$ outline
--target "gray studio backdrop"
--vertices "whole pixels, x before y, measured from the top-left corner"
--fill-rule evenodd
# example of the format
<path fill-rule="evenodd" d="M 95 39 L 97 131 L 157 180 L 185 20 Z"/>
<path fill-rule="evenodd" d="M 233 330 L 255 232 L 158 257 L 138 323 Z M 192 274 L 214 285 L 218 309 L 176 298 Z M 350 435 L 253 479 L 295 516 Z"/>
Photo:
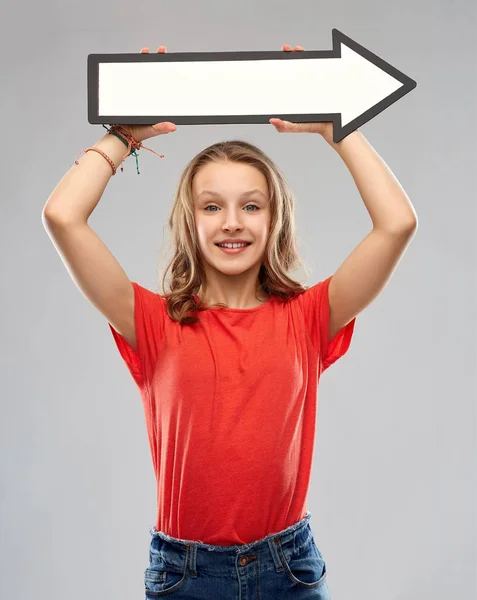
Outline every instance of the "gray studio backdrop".
<path fill-rule="evenodd" d="M 75 286 L 43 228 L 40 216 L 44 203 L 79 151 L 96 142 L 106 130 L 87 123 L 86 64 L 88 53 L 139 52 L 144 45 L 154 51 L 163 43 L 170 52 L 257 50 L 280 50 L 283 43 L 308 49 L 331 49 L 331 28 L 336 27 L 417 81 L 419 86 L 360 130 L 394 171 L 416 208 L 419 230 L 383 294 L 358 317 L 350 352 L 325 373 L 320 383 L 315 455 L 308 503 L 313 531 L 327 562 L 329 586 L 333 600 L 470 600 L 476 597 L 476 403 L 475 284 L 476 260 L 475 3 L 465 0 L 416 1 L 242 2 L 62 2 L 48 1 L 10 4 L 3 9 L 0 31 L 2 141 L 0 247 L 2 265 L 0 454 L 0 598 L 49 599 L 143 598 L 143 572 L 148 565 L 149 533 L 156 514 L 155 484 L 139 393 L 116 349 L 105 319 L 90 305 Z M 166 222 L 179 174 L 194 154 L 218 140 L 238 138 L 257 144 L 281 166 L 297 196 L 296 220 L 301 254 L 310 273 L 308 286 L 330 276 L 367 233 L 372 223 L 345 165 L 318 135 L 278 134 L 272 125 L 179 126 L 176 132 L 145 143 L 166 157 L 162 160 L 147 151 L 140 152 L 138 176 L 134 156 L 126 161 L 124 173 L 112 178 L 89 222 L 132 279 L 155 291 Z"/>

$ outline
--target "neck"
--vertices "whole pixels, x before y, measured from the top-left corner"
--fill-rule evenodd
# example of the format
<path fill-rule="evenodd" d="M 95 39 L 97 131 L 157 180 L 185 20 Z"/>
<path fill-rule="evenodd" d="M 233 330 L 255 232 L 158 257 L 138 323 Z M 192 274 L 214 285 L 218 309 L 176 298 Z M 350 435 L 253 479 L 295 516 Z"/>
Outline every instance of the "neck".
<path fill-rule="evenodd" d="M 235 293 L 216 293 L 215 295 L 211 292 L 207 293 L 207 291 L 199 292 L 198 296 L 206 306 L 211 306 L 220 303 L 224 303 L 230 308 L 242 309 L 253 308 L 267 302 L 269 298 L 269 294 L 267 294 L 260 288 L 253 297 L 245 297 L 243 293 L 233 294 Z"/>

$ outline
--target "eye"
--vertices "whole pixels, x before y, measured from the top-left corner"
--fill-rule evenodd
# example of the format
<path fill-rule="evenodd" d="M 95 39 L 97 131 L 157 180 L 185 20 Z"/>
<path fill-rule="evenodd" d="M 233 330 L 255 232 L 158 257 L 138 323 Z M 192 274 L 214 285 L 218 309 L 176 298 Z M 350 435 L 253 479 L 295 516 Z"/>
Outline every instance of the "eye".
<path fill-rule="evenodd" d="M 257 206 L 252 204 L 250 204 L 246 206 L 248 207 L 251 206 L 259 210 L 260 207 Z M 215 205 L 209 205 L 203 210 L 206 210 L 211 207 L 214 207 L 219 208 Z M 257 212 L 255 211 L 245 211 L 248 212 Z M 216 211 L 207 211 L 210 212 L 218 212 Z"/>

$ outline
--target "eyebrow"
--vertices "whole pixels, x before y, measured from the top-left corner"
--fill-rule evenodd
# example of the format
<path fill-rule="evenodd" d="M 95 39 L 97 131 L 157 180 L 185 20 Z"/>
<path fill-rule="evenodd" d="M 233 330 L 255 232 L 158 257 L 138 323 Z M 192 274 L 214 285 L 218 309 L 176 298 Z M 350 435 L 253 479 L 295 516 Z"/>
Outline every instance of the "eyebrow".
<path fill-rule="evenodd" d="M 240 197 L 250 196 L 251 195 L 258 192 L 260 194 L 265 197 L 266 197 L 264 193 L 260 190 L 258 189 L 254 189 L 243 193 Z M 217 192 L 209 190 L 204 190 L 198 194 L 197 198 L 203 194 L 207 194 L 218 197 L 221 197 L 221 194 Z"/>

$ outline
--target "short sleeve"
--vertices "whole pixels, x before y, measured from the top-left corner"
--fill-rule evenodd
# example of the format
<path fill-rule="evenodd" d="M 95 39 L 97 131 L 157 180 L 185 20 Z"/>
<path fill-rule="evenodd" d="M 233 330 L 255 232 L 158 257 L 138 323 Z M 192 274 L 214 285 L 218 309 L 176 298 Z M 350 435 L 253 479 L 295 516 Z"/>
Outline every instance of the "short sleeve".
<path fill-rule="evenodd" d="M 356 316 L 336 334 L 332 340 L 329 340 L 329 325 L 330 311 L 328 290 L 332 275 L 326 279 L 308 288 L 300 296 L 303 308 L 306 328 L 313 344 L 319 354 L 322 372 L 324 371 L 348 351 L 354 330 Z"/>
<path fill-rule="evenodd" d="M 122 358 L 138 387 L 142 388 L 150 383 L 164 338 L 164 326 L 166 313 L 165 302 L 162 296 L 147 289 L 135 282 L 131 282 L 134 289 L 134 317 L 136 334 L 137 352 L 133 349 L 121 335 L 108 323 L 110 329 L 117 347 Z"/>

